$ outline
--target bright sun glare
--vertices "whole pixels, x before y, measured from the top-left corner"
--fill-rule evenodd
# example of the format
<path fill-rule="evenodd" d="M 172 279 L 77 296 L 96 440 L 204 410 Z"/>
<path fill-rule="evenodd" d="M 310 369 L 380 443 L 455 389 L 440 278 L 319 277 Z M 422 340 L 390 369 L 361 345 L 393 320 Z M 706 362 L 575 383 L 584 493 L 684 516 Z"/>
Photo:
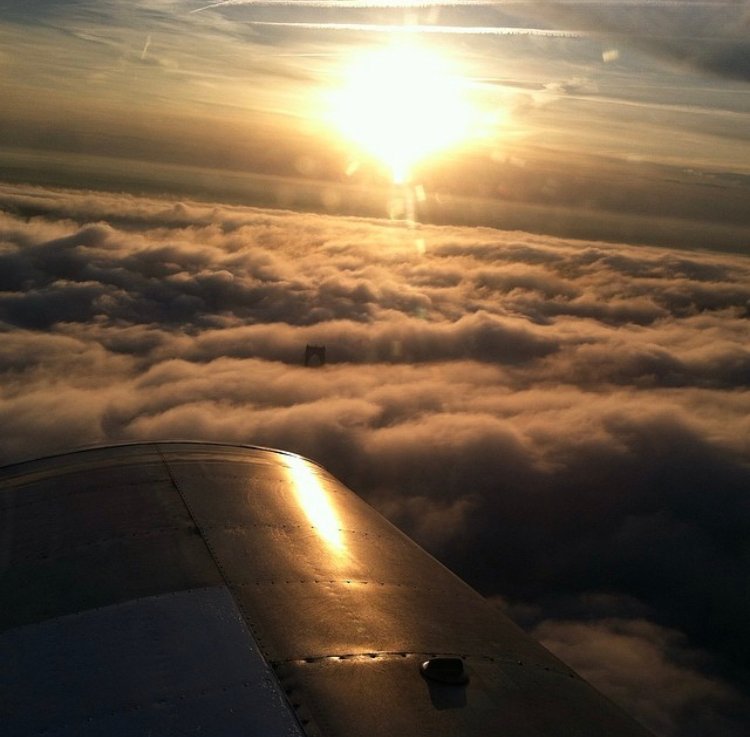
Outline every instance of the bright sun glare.
<path fill-rule="evenodd" d="M 330 110 L 331 120 L 344 136 L 388 167 L 395 183 L 403 183 L 409 180 L 414 165 L 429 155 L 460 141 L 468 136 L 471 122 L 471 108 L 465 96 L 465 84 L 446 58 L 424 48 L 394 42 L 391 46 L 367 53 L 355 59 L 347 70 L 344 83 L 340 89 L 332 93 Z"/>

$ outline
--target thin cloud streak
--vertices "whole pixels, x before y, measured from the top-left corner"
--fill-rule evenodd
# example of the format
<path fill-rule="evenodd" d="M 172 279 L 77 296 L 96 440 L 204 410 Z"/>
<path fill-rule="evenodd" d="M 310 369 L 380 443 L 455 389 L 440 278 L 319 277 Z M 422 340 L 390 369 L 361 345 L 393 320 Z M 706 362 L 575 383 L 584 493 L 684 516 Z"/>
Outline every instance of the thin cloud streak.
<path fill-rule="evenodd" d="M 254 8 L 295 7 L 332 9 L 413 9 L 449 7 L 482 7 L 496 5 L 495 0 L 439 0 L 429 1 L 419 0 L 412 2 L 397 0 L 381 0 L 364 0 L 360 2 L 355 0 L 225 0 L 191 10 L 190 13 L 197 13 L 212 9 L 236 6 L 249 6 Z"/>
<path fill-rule="evenodd" d="M 411 2 L 406 0 L 234 0 L 223 0 L 191 10 L 190 13 L 196 13 L 211 9 L 236 6 L 269 7 L 354 8 L 389 9 L 410 9 L 450 7 L 481 7 L 526 6 L 530 4 L 529 0 L 415 0 Z M 729 0 L 554 0 L 545 4 L 549 6 L 604 6 L 611 5 L 621 7 L 670 7 L 674 8 L 697 7 L 714 8 L 722 6 L 734 6 L 738 3 Z"/>
<path fill-rule="evenodd" d="M 332 23 L 265 21 L 248 21 L 251 26 L 265 27 L 295 28 L 309 30 L 364 32 L 398 34 L 431 34 L 464 35 L 517 36 L 563 38 L 584 38 L 587 34 L 576 31 L 562 31 L 546 29 L 487 26 L 460 26 L 412 24 L 340 23 Z"/>

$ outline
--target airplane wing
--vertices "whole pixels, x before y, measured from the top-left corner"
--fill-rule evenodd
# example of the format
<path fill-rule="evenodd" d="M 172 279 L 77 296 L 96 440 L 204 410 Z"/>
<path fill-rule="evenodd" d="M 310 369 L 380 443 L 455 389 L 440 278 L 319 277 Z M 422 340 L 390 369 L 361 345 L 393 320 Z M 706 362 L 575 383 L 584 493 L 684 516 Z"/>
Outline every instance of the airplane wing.
<path fill-rule="evenodd" d="M 167 441 L 93 449 L 0 468 L 0 720 L 4 736 L 175 735 L 321 737 L 446 737 L 504 735 L 511 737 L 641 737 L 650 734 L 529 637 L 498 610 L 317 465 L 293 454 L 253 447 Z"/>

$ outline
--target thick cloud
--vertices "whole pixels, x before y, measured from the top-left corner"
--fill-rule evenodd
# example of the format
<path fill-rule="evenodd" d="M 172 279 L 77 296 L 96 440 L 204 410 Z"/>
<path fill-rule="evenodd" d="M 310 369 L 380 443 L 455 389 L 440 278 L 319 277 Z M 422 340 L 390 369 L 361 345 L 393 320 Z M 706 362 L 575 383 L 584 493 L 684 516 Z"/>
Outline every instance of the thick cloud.
<path fill-rule="evenodd" d="M 534 633 L 537 638 L 614 700 L 630 704 L 634 714 L 643 722 L 652 725 L 657 733 L 668 734 L 677 732 L 684 737 L 707 734 L 740 737 L 745 731 L 736 723 L 717 712 L 736 708 L 739 701 L 737 692 L 697 672 L 705 662 L 705 654 L 686 649 L 682 637 L 677 633 L 638 619 L 628 620 L 606 619 L 593 622 L 547 621 L 535 628 Z M 652 697 L 653 692 L 662 696 L 657 704 Z"/>
<path fill-rule="evenodd" d="M 750 306 L 750 262 L 745 256 L 562 240 L 516 232 L 425 226 L 89 193 L 0 187 L 0 461 L 7 462 L 83 444 L 152 438 L 198 438 L 284 447 L 314 457 L 488 595 L 502 598 L 512 614 L 661 735 L 741 734 L 750 724 L 742 694 L 748 685 L 750 532 L 750 354 L 746 341 Z M 325 344 L 329 363 L 320 370 L 301 366 L 306 344 Z"/>

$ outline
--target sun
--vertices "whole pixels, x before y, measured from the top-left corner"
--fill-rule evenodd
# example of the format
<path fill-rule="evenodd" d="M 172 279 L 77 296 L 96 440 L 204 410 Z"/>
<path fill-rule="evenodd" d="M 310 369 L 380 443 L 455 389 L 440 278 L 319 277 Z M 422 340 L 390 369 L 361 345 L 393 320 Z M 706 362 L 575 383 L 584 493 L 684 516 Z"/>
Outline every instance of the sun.
<path fill-rule="evenodd" d="M 469 136 L 473 112 L 467 98 L 465 81 L 450 64 L 448 59 L 429 49 L 400 42 L 394 42 L 389 46 L 363 54 L 354 59 L 346 70 L 342 86 L 330 94 L 329 117 L 344 137 L 388 167 L 395 183 L 406 183 L 410 178 L 414 165 L 428 156 L 459 142 Z"/>

